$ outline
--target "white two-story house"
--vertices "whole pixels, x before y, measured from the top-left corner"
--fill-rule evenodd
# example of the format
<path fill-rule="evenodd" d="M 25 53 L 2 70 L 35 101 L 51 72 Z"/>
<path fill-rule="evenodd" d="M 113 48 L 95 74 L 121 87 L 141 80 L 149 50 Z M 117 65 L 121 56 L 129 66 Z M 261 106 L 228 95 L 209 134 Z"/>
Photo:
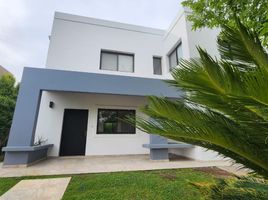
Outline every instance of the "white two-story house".
<path fill-rule="evenodd" d="M 186 59 L 198 57 L 196 46 L 198 45 L 204 48 L 211 54 L 217 56 L 216 44 L 217 30 L 203 29 L 199 31 L 192 31 L 190 22 L 186 21 L 187 11 L 181 10 L 167 30 L 163 30 L 109 21 L 61 13 L 55 13 L 45 69 L 35 68 L 25 68 L 9 138 L 7 146 L 3 149 L 6 153 L 4 163 L 6 165 L 29 164 L 47 156 L 74 156 L 148 154 L 152 153 L 151 159 L 165 159 L 168 151 L 199 160 L 216 159 L 214 152 L 206 152 L 201 148 L 183 144 L 175 144 L 175 148 L 169 148 L 168 142 L 161 138 L 154 137 L 119 119 L 127 115 L 135 116 L 142 115 L 138 108 L 146 104 L 146 96 L 150 95 L 165 96 L 171 98 L 177 98 L 181 96 L 181 92 L 168 86 L 161 80 L 172 78 L 170 72 L 173 68 L 177 66 L 181 58 Z M 156 146 L 162 142 L 167 143 L 166 147 L 161 149 Z M 150 148 L 150 144 L 156 144 L 155 148 Z"/>

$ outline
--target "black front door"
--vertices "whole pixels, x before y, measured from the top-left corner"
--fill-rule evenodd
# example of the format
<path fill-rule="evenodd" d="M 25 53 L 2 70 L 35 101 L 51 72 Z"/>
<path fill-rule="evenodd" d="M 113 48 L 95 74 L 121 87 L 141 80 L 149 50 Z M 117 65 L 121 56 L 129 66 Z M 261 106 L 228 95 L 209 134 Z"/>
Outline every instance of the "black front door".
<path fill-rule="evenodd" d="M 65 109 L 64 114 L 62 132 L 60 148 L 60 156 L 70 156 L 81 155 L 85 155 L 86 139 L 87 128 L 88 116 L 88 110 L 69 109 Z"/>

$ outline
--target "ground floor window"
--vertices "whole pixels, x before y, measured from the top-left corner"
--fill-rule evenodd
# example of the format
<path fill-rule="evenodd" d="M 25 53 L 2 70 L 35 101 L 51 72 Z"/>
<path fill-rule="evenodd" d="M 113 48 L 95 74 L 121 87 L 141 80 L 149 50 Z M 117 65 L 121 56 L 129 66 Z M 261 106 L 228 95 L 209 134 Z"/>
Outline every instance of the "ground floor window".
<path fill-rule="evenodd" d="M 135 116 L 135 110 L 127 110 L 109 109 L 98 109 L 98 119 L 97 130 L 97 134 L 135 134 L 136 132 L 135 126 L 132 125 L 122 120 L 128 116 L 136 117 Z"/>

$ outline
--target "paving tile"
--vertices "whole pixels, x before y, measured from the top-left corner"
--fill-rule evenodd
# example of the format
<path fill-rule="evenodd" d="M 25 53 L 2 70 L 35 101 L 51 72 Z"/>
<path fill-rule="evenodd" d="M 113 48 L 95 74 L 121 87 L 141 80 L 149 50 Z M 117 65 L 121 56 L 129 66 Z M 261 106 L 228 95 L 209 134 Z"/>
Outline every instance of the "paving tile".
<path fill-rule="evenodd" d="M 23 180 L 18 183 L 14 186 L 8 191 L 0 197 L 0 200 L 60 200 L 62 197 L 68 185 L 71 178 L 67 177 L 68 178 L 57 178 L 41 179 Z"/>

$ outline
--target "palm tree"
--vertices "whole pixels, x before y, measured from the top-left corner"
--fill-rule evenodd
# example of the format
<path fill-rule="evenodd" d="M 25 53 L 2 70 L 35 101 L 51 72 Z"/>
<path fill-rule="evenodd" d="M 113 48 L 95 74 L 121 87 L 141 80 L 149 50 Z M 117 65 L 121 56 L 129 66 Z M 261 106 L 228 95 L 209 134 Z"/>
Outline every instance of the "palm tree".
<path fill-rule="evenodd" d="M 172 71 L 173 80 L 165 81 L 171 85 L 184 92 L 183 98 L 176 100 L 168 99 L 164 97 L 158 97 L 152 96 L 148 97 L 148 105 L 140 109 L 149 117 L 144 118 L 138 117 L 135 121 L 137 127 L 146 132 L 156 134 L 179 141 L 196 145 L 213 150 L 242 164 L 246 167 L 267 178 L 268 176 L 268 56 L 266 51 L 256 33 L 249 30 L 236 19 L 236 28 L 224 27 L 221 34 L 222 39 L 218 39 L 218 47 L 221 57 L 220 59 L 213 58 L 204 50 L 198 47 L 200 58 L 188 60 L 182 60 L 177 68 Z"/>

